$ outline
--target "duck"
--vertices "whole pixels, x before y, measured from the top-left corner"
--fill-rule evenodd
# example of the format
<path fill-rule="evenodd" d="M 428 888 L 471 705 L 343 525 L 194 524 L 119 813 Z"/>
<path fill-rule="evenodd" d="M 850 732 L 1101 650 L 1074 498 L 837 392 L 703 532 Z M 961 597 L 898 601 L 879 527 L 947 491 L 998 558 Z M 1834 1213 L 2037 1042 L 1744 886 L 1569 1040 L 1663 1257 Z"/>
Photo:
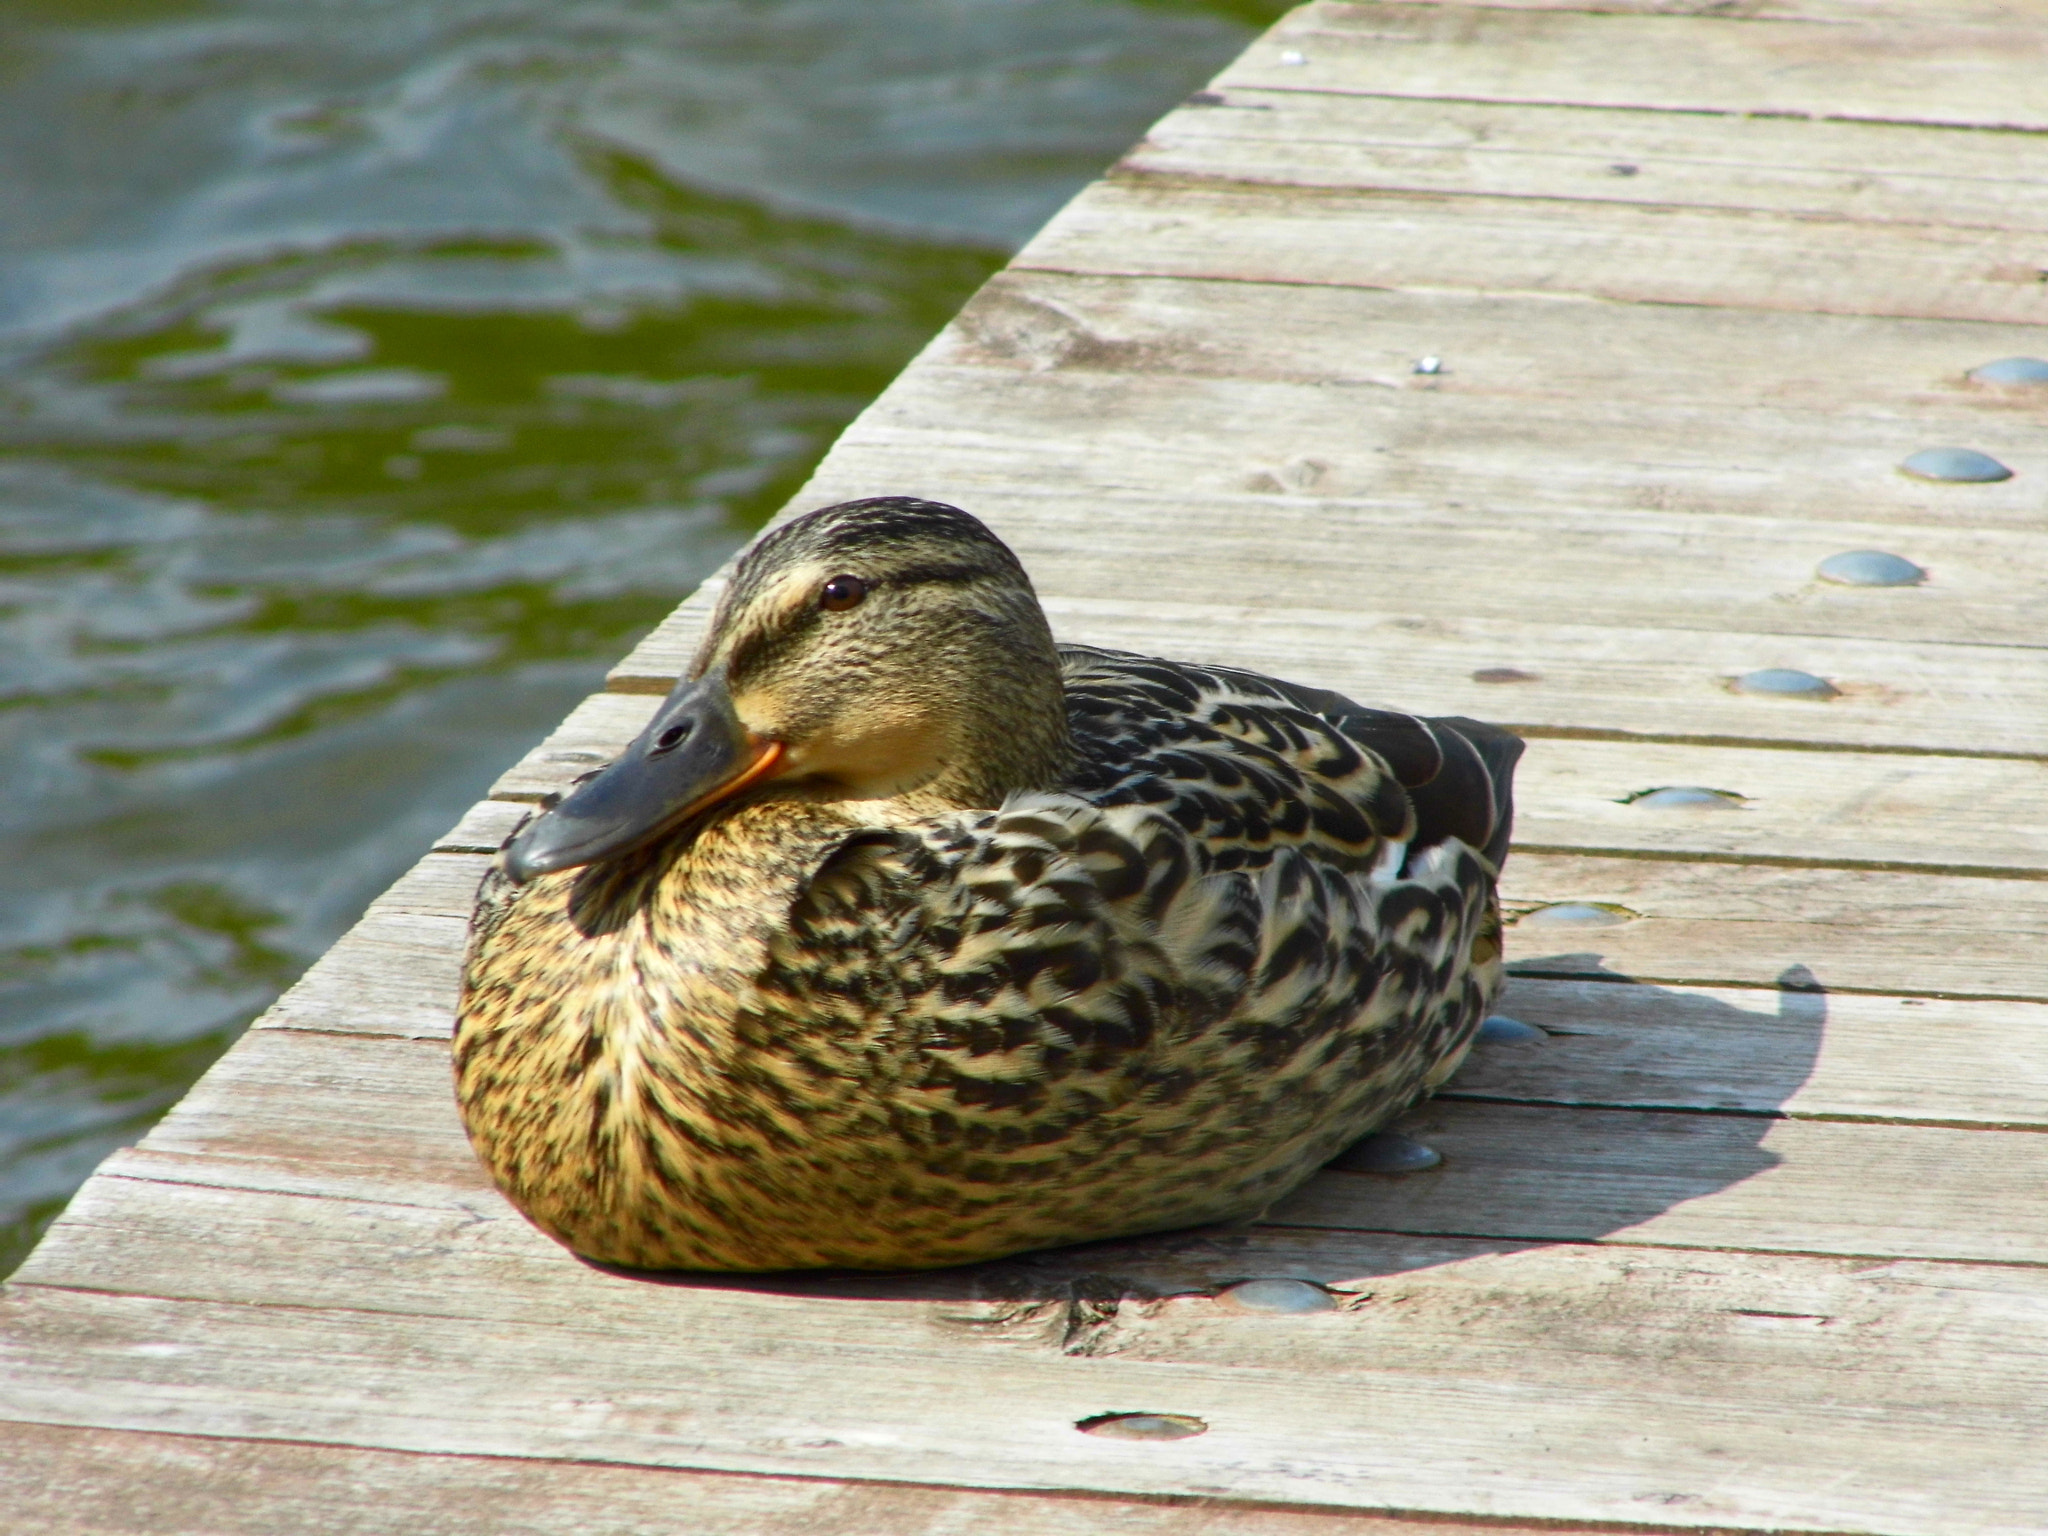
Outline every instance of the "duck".
<path fill-rule="evenodd" d="M 1438 1088 L 1456 1070 L 1503 981 L 1498 876 L 1507 852 L 1518 737 L 1467 718 L 1421 718 L 1229 666 L 1191 664 L 1055 640 L 1023 564 L 978 518 L 941 502 L 887 495 L 827 506 L 772 528 L 735 565 L 692 665 L 622 755 L 525 820 L 484 875 L 468 944 L 452 1046 L 457 1107 L 479 1160 L 514 1207 L 579 1256 L 628 1270 L 919 1270 L 988 1261 L 1048 1247 L 1256 1219 L 1331 1160 Z"/>

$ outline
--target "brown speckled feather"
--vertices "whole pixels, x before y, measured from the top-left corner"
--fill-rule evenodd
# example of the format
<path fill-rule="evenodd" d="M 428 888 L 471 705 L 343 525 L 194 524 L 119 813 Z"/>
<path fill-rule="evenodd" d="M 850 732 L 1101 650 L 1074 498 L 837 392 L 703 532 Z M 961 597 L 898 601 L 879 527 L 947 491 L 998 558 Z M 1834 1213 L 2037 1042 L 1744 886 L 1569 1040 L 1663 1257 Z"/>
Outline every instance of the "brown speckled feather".
<path fill-rule="evenodd" d="M 1515 738 L 1469 721 L 1424 721 L 1249 674 L 1070 646 L 1060 653 L 1077 762 L 1059 788 L 1011 794 L 998 809 L 897 816 L 890 801 L 746 802 L 624 857 L 514 885 L 500 873 L 485 881 L 454 1049 L 459 1099 L 478 1153 L 511 1197 L 542 1227 L 587 1256 L 633 1266 L 737 1269 L 930 1266 L 989 1258 L 1029 1248 L 1257 1215 L 1339 1151 L 1436 1087 L 1455 1069 L 1501 980 L 1495 878 L 1506 847 Z"/>

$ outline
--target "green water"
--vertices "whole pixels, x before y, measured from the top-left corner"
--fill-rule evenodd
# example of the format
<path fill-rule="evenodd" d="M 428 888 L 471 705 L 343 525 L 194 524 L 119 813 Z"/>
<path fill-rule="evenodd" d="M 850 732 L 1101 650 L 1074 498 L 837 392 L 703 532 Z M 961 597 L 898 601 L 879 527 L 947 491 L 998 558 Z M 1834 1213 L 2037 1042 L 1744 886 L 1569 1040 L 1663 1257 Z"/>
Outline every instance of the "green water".
<path fill-rule="evenodd" d="M 139 1136 L 285 984 L 710 568 L 796 488 L 834 436 L 1018 242 L 1282 7 L 1257 0 L 1143 4 L 1081 0 L 10 0 L 0 11 L 0 853 L 11 877 L 0 890 L 0 1273 L 12 1265 L 100 1157 Z"/>

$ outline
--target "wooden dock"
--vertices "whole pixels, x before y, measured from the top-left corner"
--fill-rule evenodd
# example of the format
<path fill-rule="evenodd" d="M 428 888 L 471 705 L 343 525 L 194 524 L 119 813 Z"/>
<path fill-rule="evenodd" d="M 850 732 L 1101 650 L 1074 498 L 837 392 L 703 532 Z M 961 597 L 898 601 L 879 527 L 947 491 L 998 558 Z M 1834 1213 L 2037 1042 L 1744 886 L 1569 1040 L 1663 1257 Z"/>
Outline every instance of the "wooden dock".
<path fill-rule="evenodd" d="M 108 1160 L 0 1300 L 0 1523 L 17 1532 L 1102 1536 L 1102 1532 L 1302 1536 L 1617 1528 L 1976 1534 L 2048 1531 L 2048 384 L 1975 382 L 1975 366 L 2048 352 L 2048 5 L 1977 0 L 1585 0 L 1585 7 L 1314 3 L 1287 18 L 1059 215 L 850 430 L 794 505 L 902 491 L 963 504 L 1015 543 L 1067 637 L 1262 668 L 1373 700 L 1497 719 L 1527 732 L 1505 1011 L 1550 1032 L 1540 1043 L 1490 1045 L 1411 1125 L 1446 1161 L 1405 1179 L 1325 1173 L 1256 1230 L 1149 1240 L 922 1278 L 741 1283 L 629 1278 L 590 1269 L 528 1227 L 486 1184 L 456 1123 L 445 1050 L 469 900 L 487 856 L 527 803 L 619 749 L 677 673 L 713 594 L 694 596 L 275 1007 L 143 1143 Z M 1819 562 L 1858 549 L 1910 559 L 1927 580 L 1888 588 L 1821 581 Z M 1974 448 L 2015 471 L 1998 482 L 1922 481 L 1896 466 L 1935 447 Z M 1194 1415 L 1207 1432 L 1174 1441 L 1103 1438 L 1076 1422 L 1118 1410 Z M 1223 1288 L 1281 1276 L 1317 1282 L 1321 1311 L 1260 1313 Z M 1745 693 L 1733 680 L 1774 667 L 1824 679 L 1820 697 Z M 1735 794 L 1675 808 L 1632 796 L 1686 785 Z"/>

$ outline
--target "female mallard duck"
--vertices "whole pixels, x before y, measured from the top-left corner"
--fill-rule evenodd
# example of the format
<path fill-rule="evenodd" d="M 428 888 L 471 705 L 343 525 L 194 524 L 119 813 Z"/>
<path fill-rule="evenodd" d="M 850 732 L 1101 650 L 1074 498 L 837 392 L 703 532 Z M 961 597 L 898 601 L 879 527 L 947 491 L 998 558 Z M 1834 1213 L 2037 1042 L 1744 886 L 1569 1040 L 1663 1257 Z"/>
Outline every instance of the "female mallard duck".
<path fill-rule="evenodd" d="M 634 1268 L 937 1267 L 1051 1245 L 1257 1216 L 1342 1149 L 1438 1086 L 1457 1066 L 1501 978 L 1496 876 L 1507 846 L 1515 737 L 1469 720 L 1420 720 L 1246 672 L 1055 644 L 1026 575 L 1011 551 L 967 513 L 928 501 L 884 497 L 822 509 L 770 533 L 740 562 L 689 674 L 621 758 L 518 831 L 483 886 L 453 1051 L 460 1108 L 479 1156 L 509 1197 L 541 1227 L 584 1256 Z"/>

